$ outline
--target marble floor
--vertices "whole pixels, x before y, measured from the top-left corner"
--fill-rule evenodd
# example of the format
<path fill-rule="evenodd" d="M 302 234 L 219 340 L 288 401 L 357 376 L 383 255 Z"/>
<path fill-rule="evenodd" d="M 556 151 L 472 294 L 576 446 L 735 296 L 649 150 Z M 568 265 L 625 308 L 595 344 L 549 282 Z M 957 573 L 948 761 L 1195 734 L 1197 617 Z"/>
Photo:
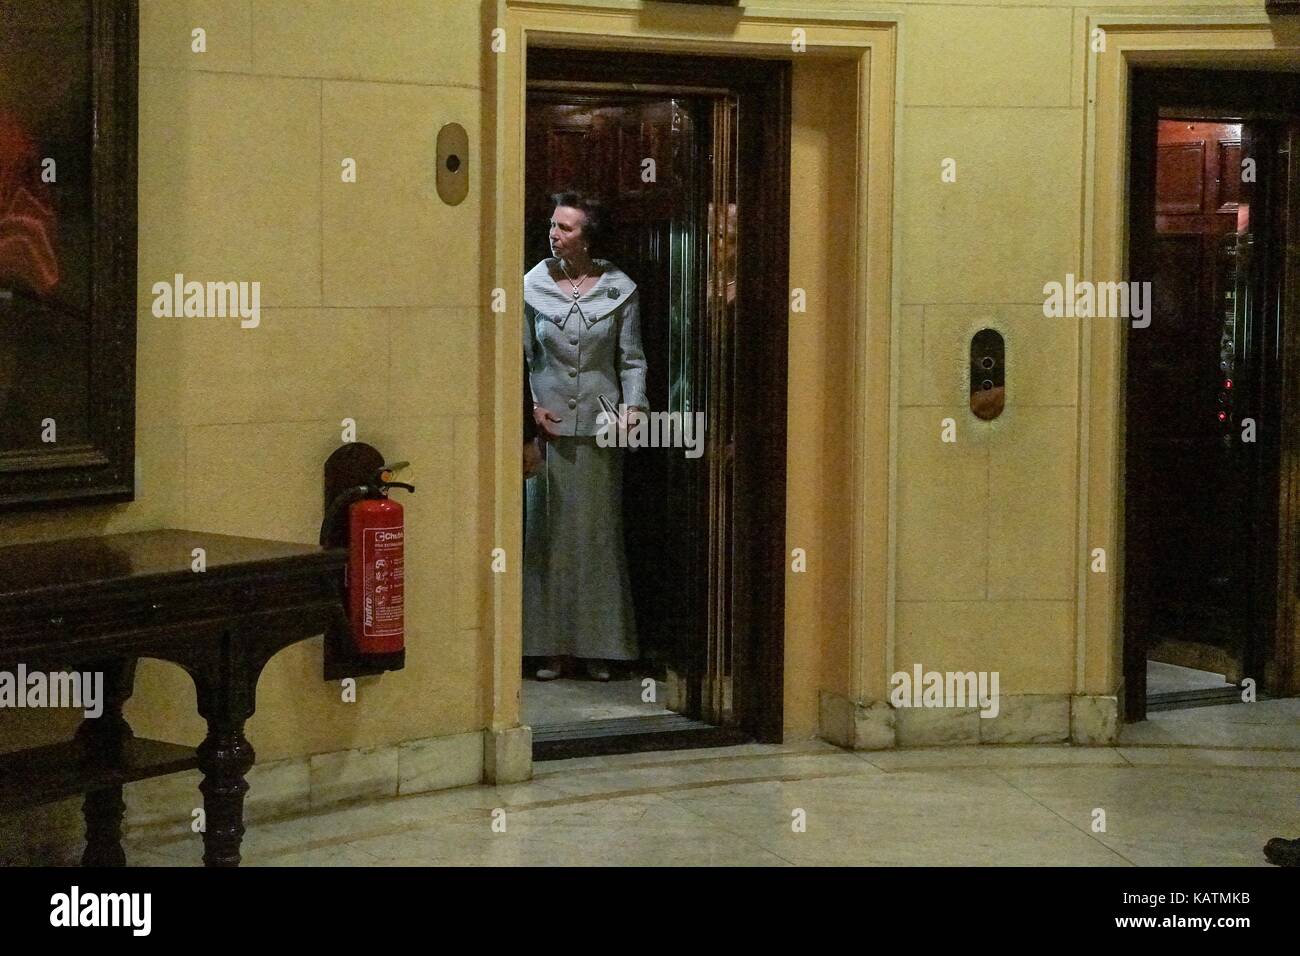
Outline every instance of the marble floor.
<path fill-rule="evenodd" d="M 589 720 L 599 720 L 660 715 L 672 713 L 661 705 L 641 700 L 643 691 L 641 679 L 634 677 L 606 682 L 564 678 L 551 681 L 524 680 L 521 693 L 521 719 L 524 724 L 535 727 Z"/>
<path fill-rule="evenodd" d="M 1223 748 L 1271 751 L 1300 751 L 1300 697 L 1148 713 L 1148 720 L 1122 726 L 1120 744 L 1204 748 Z"/>
<path fill-rule="evenodd" d="M 1235 686 L 1226 682 L 1224 675 L 1177 665 L 1148 660 L 1147 665 L 1147 691 L 1148 695 L 1205 690 L 1219 690 Z"/>
<path fill-rule="evenodd" d="M 819 741 L 578 759 L 535 764 L 534 780 L 510 786 L 477 786 L 339 807 L 310 815 L 251 824 L 244 845 L 246 866 L 589 865 L 1081 865 L 1085 866 L 1266 865 L 1260 848 L 1272 836 L 1300 837 L 1300 700 L 1163 713 L 1125 730 L 1119 747 L 984 746 L 850 753 Z M 128 859 L 135 865 L 197 865 L 202 854 L 197 835 L 129 834 Z M 1103 810 L 1105 831 L 1093 829 Z"/>

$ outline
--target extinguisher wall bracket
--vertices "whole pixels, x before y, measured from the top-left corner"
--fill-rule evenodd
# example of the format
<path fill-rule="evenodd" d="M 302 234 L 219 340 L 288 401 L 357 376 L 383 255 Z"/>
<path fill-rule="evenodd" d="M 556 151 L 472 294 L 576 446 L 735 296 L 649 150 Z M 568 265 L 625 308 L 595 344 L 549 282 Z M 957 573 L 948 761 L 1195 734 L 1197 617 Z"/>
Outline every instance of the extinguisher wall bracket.
<path fill-rule="evenodd" d="M 323 512 L 319 543 L 326 548 L 348 548 L 348 518 L 349 506 L 355 501 L 378 494 L 377 477 L 384 471 L 385 459 L 373 446 L 359 442 L 351 442 L 338 447 L 325 461 L 323 469 Z M 333 682 L 349 677 L 373 676 L 405 666 L 405 650 L 384 654 L 361 654 L 353 639 L 347 614 L 342 612 L 324 634 L 324 681 Z M 340 599 L 346 602 L 346 589 L 340 579 Z"/>

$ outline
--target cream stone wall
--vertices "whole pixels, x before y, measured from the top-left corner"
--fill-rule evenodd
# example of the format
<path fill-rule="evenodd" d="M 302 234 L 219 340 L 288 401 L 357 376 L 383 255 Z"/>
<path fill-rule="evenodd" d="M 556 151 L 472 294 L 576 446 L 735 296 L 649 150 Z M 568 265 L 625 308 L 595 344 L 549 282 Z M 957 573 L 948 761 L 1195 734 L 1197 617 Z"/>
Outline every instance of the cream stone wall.
<path fill-rule="evenodd" d="M 853 246 L 840 240 L 854 221 L 855 137 L 851 118 L 857 111 L 856 68 L 852 62 L 795 62 L 793 72 L 791 151 L 790 284 L 806 291 L 809 311 L 792 316 L 789 328 L 787 450 L 787 552 L 802 547 L 809 563 L 806 573 L 786 573 L 785 732 L 789 738 L 809 737 L 817 732 L 818 694 L 822 691 L 851 695 L 852 634 L 848 601 L 850 526 L 843 518 L 852 506 L 850 467 L 852 430 L 840 411 L 854 407 L 853 355 L 852 291 L 845 279 L 853 272 Z"/>
<path fill-rule="evenodd" d="M 896 144 L 893 357 L 892 496 L 867 503 L 891 513 L 892 622 L 884 629 L 858 635 L 858 663 L 867 670 L 856 698 L 860 705 L 884 697 L 892 670 L 997 670 L 1004 717 L 952 731 L 952 721 L 920 721 L 918 713 L 901 713 L 898 735 L 883 711 L 859 709 L 857 732 L 836 730 L 836 710 L 821 712 L 822 734 L 853 745 L 1067 739 L 1071 734 L 1069 695 L 1114 695 L 1123 681 L 1115 630 L 1101 636 L 1107 647 L 1087 647 L 1077 612 L 1083 542 L 1079 538 L 1081 325 L 1076 321 L 1044 318 L 1043 283 L 1082 273 L 1088 17 L 1103 14 L 1169 22 L 1236 15 L 1259 17 L 1263 3 L 1085 4 L 1063 2 L 867 4 L 846 0 L 801 4 L 750 2 L 748 8 L 854 11 L 899 23 Z M 829 476 L 844 459 L 823 442 L 832 429 L 823 404 L 836 396 L 835 350 L 820 355 L 827 389 L 790 388 L 790 547 L 817 530 L 825 547 L 836 543 L 796 490 L 809 484 L 828 515 L 845 499 Z M 787 734 L 802 730 L 806 717 L 801 669 L 811 664 L 801 640 L 810 628 L 818 634 L 819 690 L 845 696 L 849 665 L 839 636 L 852 595 L 822 567 L 814 604 L 805 599 L 812 582 L 793 582 L 787 600 Z M 798 282 L 800 256 L 835 252 L 810 221 L 822 209 L 802 194 L 842 194 L 822 151 L 798 155 L 809 117 L 799 117 L 797 95 L 791 285 Z M 983 423 L 968 412 L 968 343 L 983 326 L 999 329 L 1007 339 L 1008 407 L 997 421 Z M 808 341 L 834 342 L 839 328 L 808 330 L 795 315 L 791 325 L 791 376 L 798 379 Z M 1082 705 L 1074 707 L 1075 740 L 1102 743 L 1114 730 L 1108 722 Z M 940 164 L 951 157 L 957 164 L 956 182 L 942 182 Z M 943 421 L 956 420 L 957 442 L 939 440 Z"/>
<path fill-rule="evenodd" d="M 481 179 L 482 4 L 476 0 L 341 2 L 330 0 L 140 0 L 138 495 L 132 504 L 1 516 L 2 540 L 29 540 L 170 526 L 313 543 L 320 527 L 321 462 L 341 441 L 341 421 L 355 418 L 358 437 L 394 459 L 410 459 L 415 496 L 398 496 L 407 510 L 407 668 L 359 682 L 357 704 L 342 703 L 337 684 L 323 683 L 320 638 L 283 651 L 265 669 L 248 733 L 261 761 L 482 730 L 488 723 L 489 663 L 483 627 L 487 574 L 482 475 L 482 324 L 479 319 L 481 206 L 477 187 L 456 208 L 445 205 L 434 191 L 435 137 L 442 124 L 457 122 L 471 130 L 469 168 L 476 185 Z M 261 326 L 243 330 L 236 319 L 154 318 L 151 285 L 179 273 L 192 279 L 261 282 Z M 189 678 L 168 665 L 144 661 L 127 715 L 137 733 L 196 744 L 204 735 Z M 67 722 L 3 714 L 3 744 L 66 733 Z M 342 159 L 356 159 L 357 182 L 341 182 Z M 191 52 L 191 30 L 206 31 L 207 52 Z"/>
<path fill-rule="evenodd" d="M 1042 316 L 1043 283 L 1082 274 L 1085 136 L 1089 14 L 1174 22 L 1227 14 L 1260 15 L 1264 3 L 1171 3 L 900 4 L 901 20 L 899 156 L 898 369 L 895 668 L 999 670 L 1002 695 L 1115 695 L 1123 678 L 1117 646 L 1083 653 L 1077 598 L 1085 546 L 1110 546 L 1110 574 L 1119 571 L 1115 541 L 1079 541 L 1081 323 Z M 967 410 L 969 336 L 986 325 L 1006 336 L 1007 410 L 993 423 L 980 422 Z M 957 443 L 938 441 L 942 418 L 957 420 Z M 939 163 L 949 156 L 957 161 L 957 182 L 942 183 Z M 1116 392 L 1096 398 L 1115 407 L 1121 400 Z M 1084 657 L 1105 662 L 1079 673 Z"/>
<path fill-rule="evenodd" d="M 320 463 L 339 442 L 342 418 L 355 418 L 360 439 L 413 464 L 408 508 L 408 668 L 361 682 L 358 705 L 340 703 L 336 686 L 322 683 L 320 640 L 290 648 L 268 665 L 248 734 L 262 760 L 368 747 L 489 728 L 495 716 L 491 623 L 495 593 L 487 564 L 493 516 L 493 349 L 484 236 L 491 234 L 493 112 L 487 37 L 498 16 L 497 0 L 141 0 L 137 500 L 131 504 L 0 515 L 0 538 L 11 542 L 169 526 L 312 542 L 319 522 Z M 898 26 L 893 317 L 891 439 L 873 453 L 892 458 L 894 497 L 867 503 L 890 514 L 891 622 L 858 636 L 848 632 L 847 516 L 848 441 L 838 418 L 851 385 L 844 363 L 849 297 L 791 324 L 790 548 L 813 540 L 822 555 L 815 579 L 789 579 L 786 727 L 792 737 L 817 730 L 817 691 L 882 693 L 891 667 L 1000 669 L 1003 695 L 1110 694 L 1118 687 L 1114 658 L 1079 684 L 1077 646 L 1080 328 L 1041 316 L 1042 284 L 1079 270 L 1081 259 L 1087 14 L 1105 10 L 1159 18 L 1261 13 L 1264 2 L 1115 2 L 1100 6 L 1056 0 L 863 3 L 856 0 L 754 0 L 746 9 L 857 14 Z M 791 274 L 812 289 L 848 254 L 831 219 L 851 214 L 844 169 L 852 154 L 852 81 L 800 66 L 796 68 Z M 187 278 L 262 282 L 262 326 L 243 330 L 235 320 L 154 318 L 150 285 L 180 272 Z M 188 678 L 160 664 L 143 666 L 128 715 L 138 732 L 193 743 L 203 736 Z M 984 324 L 1003 330 L 1007 341 L 1008 409 L 996 423 L 979 423 L 966 410 L 966 341 Z M 470 130 L 470 197 L 448 208 L 434 192 L 434 136 L 450 121 Z M 726 11 L 647 5 L 646 30 L 665 23 L 705 41 L 727 38 Z M 0 745 L 66 733 L 66 722 L 0 714 Z M 639 9 L 637 1 L 560 3 L 573 18 L 594 5 Z M 939 442 L 940 422 L 957 419 L 958 442 Z M 340 182 L 342 158 L 357 160 L 358 182 Z M 957 160 L 957 182 L 940 182 L 942 159 Z M 207 53 L 190 52 L 193 28 L 206 30 Z M 848 675 L 868 659 L 870 672 L 857 683 Z"/>

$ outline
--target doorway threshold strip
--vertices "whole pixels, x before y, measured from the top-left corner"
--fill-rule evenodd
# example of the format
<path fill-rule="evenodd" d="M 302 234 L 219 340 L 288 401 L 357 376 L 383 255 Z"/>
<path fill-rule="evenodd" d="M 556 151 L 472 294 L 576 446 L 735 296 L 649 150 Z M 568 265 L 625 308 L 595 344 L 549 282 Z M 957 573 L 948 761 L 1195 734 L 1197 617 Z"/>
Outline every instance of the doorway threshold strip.
<path fill-rule="evenodd" d="M 666 732 L 680 730 L 714 729 L 712 725 L 677 714 L 572 721 L 533 726 L 533 741 L 568 739 L 650 732 Z"/>
<path fill-rule="evenodd" d="M 676 714 L 621 718 L 560 723 L 533 728 L 533 760 L 540 761 L 657 750 L 692 749 L 732 745 L 750 742 L 751 736 L 740 729 L 718 727 Z"/>
<path fill-rule="evenodd" d="M 1242 688 L 1232 686 L 1220 688 L 1213 688 L 1152 694 L 1147 697 L 1147 711 L 1153 712 L 1241 703 Z M 1271 699 L 1268 695 L 1259 694 L 1257 699 L 1261 701 Z"/>

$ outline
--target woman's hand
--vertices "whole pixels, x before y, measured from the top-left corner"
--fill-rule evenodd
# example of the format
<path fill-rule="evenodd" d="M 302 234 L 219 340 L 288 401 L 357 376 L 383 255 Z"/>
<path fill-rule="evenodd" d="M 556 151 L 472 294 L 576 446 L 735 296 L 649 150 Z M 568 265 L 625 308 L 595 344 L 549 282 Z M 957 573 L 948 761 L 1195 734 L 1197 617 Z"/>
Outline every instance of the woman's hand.
<path fill-rule="evenodd" d="M 639 406 L 621 407 L 618 421 L 619 437 L 619 443 L 621 447 L 625 447 L 635 450 L 635 446 L 629 444 L 627 435 L 629 428 L 634 427 L 647 416 L 647 410 Z"/>
<path fill-rule="evenodd" d="M 547 438 L 560 437 L 556 428 L 562 421 L 558 416 L 539 405 L 534 405 L 533 414 L 535 423 Z"/>
<path fill-rule="evenodd" d="M 632 406 L 634 407 L 624 407 L 620 412 L 618 425 L 620 430 L 624 432 L 646 414 L 646 410 L 640 407 Z"/>
<path fill-rule="evenodd" d="M 537 474 L 541 469 L 544 459 L 537 438 L 523 443 L 523 475 L 525 479 L 530 478 Z"/>

